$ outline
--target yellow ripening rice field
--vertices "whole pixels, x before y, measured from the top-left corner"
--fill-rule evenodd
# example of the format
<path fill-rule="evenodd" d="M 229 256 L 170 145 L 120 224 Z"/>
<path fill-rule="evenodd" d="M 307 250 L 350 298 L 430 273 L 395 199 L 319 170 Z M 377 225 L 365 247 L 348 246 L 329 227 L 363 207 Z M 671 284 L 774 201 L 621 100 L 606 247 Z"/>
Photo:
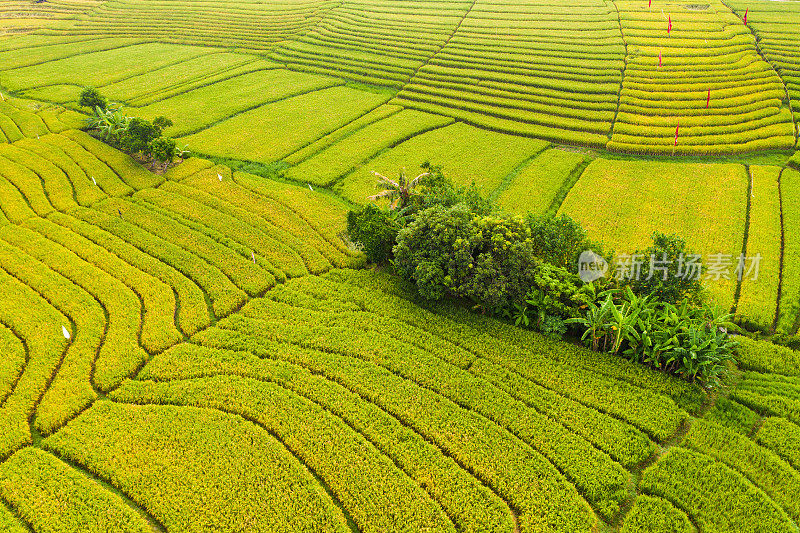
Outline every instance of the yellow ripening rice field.
<path fill-rule="evenodd" d="M 796 2 L 784 2 L 760 0 L 751 3 L 736 0 L 727 3 L 739 17 L 743 18 L 746 12 L 748 17 L 747 22 L 748 26 L 757 38 L 759 50 L 763 55 L 773 66 L 780 75 L 786 87 L 794 111 L 800 110 L 800 103 L 797 99 L 800 95 L 800 57 L 798 57 L 798 39 L 800 35 L 800 5 Z"/>
<path fill-rule="evenodd" d="M 380 88 L 392 97 L 388 103 L 440 115 L 502 133 L 629 153 L 667 155 L 711 155 L 791 149 L 798 139 L 792 109 L 796 93 L 792 42 L 798 34 L 792 23 L 800 11 L 793 2 L 759 0 L 749 7 L 750 20 L 744 25 L 744 4 L 714 0 L 697 4 L 677 4 L 660 0 L 568 0 L 564 2 L 503 0 L 386 2 L 381 0 L 236 2 L 112 0 L 97 4 L 73 3 L 84 10 L 53 25 L 44 25 L 26 41 L 0 45 L 29 47 L 40 68 L 58 70 L 58 80 L 36 70 L 17 72 L 20 53 L 7 64 L 8 88 L 26 92 L 28 97 L 63 103 L 73 100 L 79 86 L 90 84 L 108 86 L 113 97 L 138 108 L 198 88 L 220 86 L 217 96 L 226 91 L 225 82 L 238 75 L 278 67 Z M 137 52 L 135 48 L 120 49 L 118 58 L 102 55 L 104 49 L 154 42 L 205 47 L 212 56 L 150 65 L 149 72 L 125 72 L 125 78 L 96 79 L 102 70 L 81 63 L 102 60 L 112 65 Z M 63 47 L 73 47 L 74 65 L 64 57 Z M 17 76 L 28 73 L 35 76 L 21 81 Z"/>
<path fill-rule="evenodd" d="M 581 222 L 593 236 L 604 242 L 619 254 L 631 255 L 649 246 L 651 234 L 656 230 L 667 234 L 678 233 L 685 237 L 691 249 L 702 255 L 704 263 L 712 262 L 714 255 L 722 254 L 735 263 L 742 253 L 747 213 L 748 177 L 745 166 L 736 164 L 710 164 L 613 160 L 599 158 L 592 162 L 569 193 L 559 211 Z M 706 284 L 717 303 L 726 310 L 732 308 L 737 282 L 730 272 L 728 278 L 708 279 Z M 758 282 L 769 283 L 763 276 Z"/>
<path fill-rule="evenodd" d="M 326 0 L 251 2 L 110 0 L 105 2 L 5 3 L 35 14 L 35 32 L 0 40 L 0 478 L 0 531 L 62 533 L 98 532 L 587 533 L 797 532 L 800 514 L 800 359 L 791 349 L 743 337 L 728 387 L 716 394 L 653 368 L 553 339 L 452 304 L 421 305 L 414 287 L 381 269 L 364 269 L 364 256 L 344 237 L 347 212 L 375 191 L 373 170 L 391 176 L 432 162 L 461 187 L 472 184 L 510 213 L 568 213 L 620 255 L 648 245 L 651 231 L 679 232 L 703 255 L 761 255 L 763 272 L 758 281 L 706 280 L 713 300 L 761 326 L 795 334 L 800 316 L 800 173 L 788 165 L 795 127 L 778 69 L 763 58 L 752 31 L 721 3 L 682 6 L 627 0 L 440 1 Z M 135 116 L 173 118 L 167 131 L 196 154 L 159 175 L 82 130 L 87 116 L 74 99 L 90 83 Z M 703 84 L 714 84 L 709 109 L 696 100 Z M 671 157 L 676 112 L 684 129 Z M 683 155 L 738 153 L 718 160 Z M 675 25 L 665 36 L 661 7 Z M 662 69 L 652 67 L 656 49 L 662 51 Z"/>
<path fill-rule="evenodd" d="M 468 122 L 499 130 L 569 143 L 605 146 L 615 114 L 624 63 L 625 48 L 613 3 L 603 1 L 569 0 L 565 2 L 519 2 L 512 0 L 477 0 L 449 40 L 399 93 L 397 102 L 421 109 L 450 114 Z"/>

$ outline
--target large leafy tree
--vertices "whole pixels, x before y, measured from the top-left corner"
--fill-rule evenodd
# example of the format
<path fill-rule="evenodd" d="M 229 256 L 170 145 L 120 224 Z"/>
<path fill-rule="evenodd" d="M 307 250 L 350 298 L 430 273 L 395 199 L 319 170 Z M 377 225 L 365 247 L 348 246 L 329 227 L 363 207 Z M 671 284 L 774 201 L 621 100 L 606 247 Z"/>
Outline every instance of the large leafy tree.
<path fill-rule="evenodd" d="M 700 256 L 689 249 L 685 240 L 677 235 L 669 235 L 655 231 L 652 235 L 652 245 L 644 250 L 637 251 L 634 255 L 642 260 L 641 273 L 627 282 L 637 295 L 652 295 L 659 301 L 676 304 L 687 298 L 691 301 L 700 302 L 703 288 L 701 278 L 703 271 L 702 266 L 692 268 L 694 258 L 699 260 Z"/>
<path fill-rule="evenodd" d="M 139 118 L 132 118 L 129 123 L 127 130 L 120 136 L 120 144 L 123 149 L 131 153 L 137 153 L 141 152 L 149 154 L 151 142 L 161 136 L 161 129 L 149 121 Z"/>
<path fill-rule="evenodd" d="M 81 93 L 79 98 L 78 105 L 83 107 L 87 107 L 93 110 L 97 108 L 104 111 L 108 108 L 108 101 L 97 89 L 90 87 L 86 87 Z"/>
<path fill-rule="evenodd" d="M 150 142 L 149 150 L 154 160 L 163 163 L 169 163 L 173 161 L 177 150 L 176 142 L 172 138 L 162 136 L 155 139 Z"/>
<path fill-rule="evenodd" d="M 421 295 L 429 299 L 439 299 L 447 294 L 471 300 L 488 311 L 500 313 L 526 301 L 532 289 L 540 289 L 556 300 L 571 300 L 577 293 L 579 286 L 577 275 L 539 261 L 534 252 L 529 228 L 524 219 L 517 216 L 480 215 L 472 212 L 466 204 L 461 203 L 451 207 L 437 205 L 419 212 L 411 223 L 399 232 L 394 250 L 395 266 L 402 275 L 415 281 Z"/>

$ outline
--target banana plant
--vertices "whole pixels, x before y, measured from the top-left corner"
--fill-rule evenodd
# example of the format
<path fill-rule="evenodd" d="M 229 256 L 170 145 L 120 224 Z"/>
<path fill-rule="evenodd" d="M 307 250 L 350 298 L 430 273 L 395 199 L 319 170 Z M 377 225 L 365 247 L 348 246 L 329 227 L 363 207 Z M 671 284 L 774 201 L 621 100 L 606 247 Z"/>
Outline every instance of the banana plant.
<path fill-rule="evenodd" d="M 121 107 L 114 109 L 103 109 L 98 106 L 95 109 L 95 115 L 89 118 L 89 127 L 98 131 L 105 142 L 116 140 L 127 130 L 131 119 L 123 113 Z"/>
<path fill-rule="evenodd" d="M 637 333 L 636 328 L 641 310 L 638 306 L 635 306 L 628 302 L 624 302 L 620 305 L 612 305 L 610 308 L 611 313 L 610 322 L 610 326 L 612 338 L 612 347 L 609 351 L 616 354 L 619 352 L 623 342 L 630 338 L 635 340 Z"/>
<path fill-rule="evenodd" d="M 373 170 L 372 173 L 378 180 L 376 187 L 383 190 L 367 199 L 371 200 L 377 200 L 385 198 L 390 202 L 390 209 L 401 209 L 405 208 L 411 203 L 413 199 L 419 196 L 419 192 L 415 190 L 423 178 L 428 177 L 431 173 L 425 172 L 410 180 L 407 177 L 404 168 L 400 173 L 397 181 L 391 179 Z"/>
<path fill-rule="evenodd" d="M 524 304 L 521 304 L 515 301 L 513 314 L 509 313 L 507 314 L 512 318 L 513 318 L 516 326 L 522 326 L 526 327 L 526 328 L 530 326 L 530 319 L 527 314 L 528 310 L 528 306 Z"/>
<path fill-rule="evenodd" d="M 589 303 L 584 317 L 569 319 L 564 322 L 567 324 L 578 324 L 586 328 L 581 339 L 587 346 L 591 346 L 592 350 L 599 351 L 601 341 L 606 338 L 610 330 L 611 325 L 610 323 L 611 309 L 615 307 L 613 300 L 613 295 L 609 293 L 599 306 L 594 302 Z"/>
<path fill-rule="evenodd" d="M 191 156 L 191 152 L 188 148 L 188 145 L 185 145 L 181 148 L 176 148 L 175 153 L 175 157 L 181 159 L 186 159 Z"/>

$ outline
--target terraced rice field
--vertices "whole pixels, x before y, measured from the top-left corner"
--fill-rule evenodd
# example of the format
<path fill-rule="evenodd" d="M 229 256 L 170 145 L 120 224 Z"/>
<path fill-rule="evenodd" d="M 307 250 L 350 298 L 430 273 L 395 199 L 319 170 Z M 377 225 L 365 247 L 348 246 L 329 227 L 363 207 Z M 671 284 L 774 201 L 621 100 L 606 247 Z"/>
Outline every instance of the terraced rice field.
<path fill-rule="evenodd" d="M 774 434 L 793 429 L 797 367 L 763 343 L 747 344 L 742 380 L 721 410 L 698 387 L 615 357 L 586 351 L 449 306 L 420 308 L 409 288 L 388 275 L 347 268 L 361 261 L 339 238 L 345 206 L 328 195 L 242 173 L 195 158 L 157 177 L 132 161 L 54 117 L 45 132 L 1 145 L 0 292 L 0 395 L 0 522 L 7 531 L 544 531 L 646 530 L 668 518 L 686 531 L 796 530 L 800 481 L 792 444 Z"/>
<path fill-rule="evenodd" d="M 625 152 L 697 154 L 703 155 L 753 150 L 791 148 L 796 142 L 793 119 L 783 82 L 773 66 L 760 57 L 752 31 L 721 1 L 711 1 L 701 9 L 692 4 L 684 6 L 656 2 L 654 9 L 649 9 L 639 0 L 617 0 L 628 55 L 620 97 L 619 111 L 608 148 Z M 680 130 L 676 147 L 674 140 L 678 125 Z"/>
<path fill-rule="evenodd" d="M 401 143 L 391 150 L 382 153 L 364 163 L 343 178 L 337 189 L 347 198 L 356 203 L 367 203 L 366 197 L 375 192 L 375 179 L 371 172 L 375 171 L 395 177 L 398 171 L 407 166 L 407 172 L 416 175 L 420 165 L 427 161 L 435 162 L 443 167 L 443 171 L 458 184 L 467 185 L 474 182 L 485 195 L 489 195 L 500 186 L 505 176 L 521 165 L 529 158 L 547 147 L 547 143 L 539 140 L 511 136 L 481 129 L 459 122 L 426 132 Z"/>
<path fill-rule="evenodd" d="M 22 34 L 48 26 L 53 25 L 64 19 L 72 19 L 101 4 L 102 0 L 49 0 L 45 2 L 34 2 L 23 0 L 19 1 L 9 0 L 0 4 L 0 36 Z"/>
<path fill-rule="evenodd" d="M 758 280 L 706 280 L 712 300 L 759 328 L 794 334 L 800 325 L 800 166 L 795 159 L 799 1 L 673 3 L 662 0 L 489 0 L 441 1 L 327 0 L 228 2 L 184 0 L 50 0 L 0 4 L 0 103 L 0 530 L 16 532 L 176 531 L 507 532 L 797 532 L 800 521 L 800 359 L 793 350 L 744 339 L 730 386 L 716 395 L 661 373 L 446 305 L 421 306 L 412 288 L 383 272 L 361 269 L 364 259 L 341 239 L 348 208 L 366 203 L 376 186 L 372 173 L 417 175 L 424 161 L 439 165 L 458 185 L 475 185 L 508 213 L 566 213 L 583 223 L 592 238 L 623 254 L 648 246 L 651 231 L 678 232 L 703 256 L 760 256 Z M 93 85 L 132 115 L 173 119 L 169 133 L 197 155 L 159 176 L 85 133 L 74 101 L 84 85 Z"/>
<path fill-rule="evenodd" d="M 760 0 L 748 5 L 740 1 L 727 2 L 739 17 L 744 17 L 746 12 L 748 16 L 748 25 L 758 40 L 758 47 L 760 51 L 780 75 L 786 87 L 794 111 L 800 110 L 800 104 L 797 99 L 800 94 L 800 61 L 797 56 L 797 38 L 800 33 L 797 26 L 800 21 L 800 6 L 793 2 L 776 2 Z"/>

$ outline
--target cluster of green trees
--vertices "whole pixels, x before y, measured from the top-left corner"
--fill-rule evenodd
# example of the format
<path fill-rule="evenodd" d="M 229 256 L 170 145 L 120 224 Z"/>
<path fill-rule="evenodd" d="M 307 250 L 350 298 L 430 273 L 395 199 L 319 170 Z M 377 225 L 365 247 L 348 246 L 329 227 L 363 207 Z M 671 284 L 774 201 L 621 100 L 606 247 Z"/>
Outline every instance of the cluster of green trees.
<path fill-rule="evenodd" d="M 78 101 L 79 106 L 92 109 L 94 114 L 89 119 L 89 127 L 105 142 L 130 154 L 140 154 L 151 161 L 152 165 L 172 163 L 176 158 L 185 158 L 190 154 L 185 148 L 179 149 L 174 139 L 163 135 L 163 131 L 173 124 L 171 120 L 162 116 L 155 118 L 152 122 L 141 118 L 127 116 L 122 111 L 121 106 L 114 106 L 96 89 L 90 87 L 83 90 Z"/>
<path fill-rule="evenodd" d="M 415 283 L 420 295 L 429 301 L 450 297 L 469 301 L 476 310 L 510 320 L 518 326 L 534 329 L 556 339 L 570 331 L 593 350 L 609 352 L 711 386 L 719 382 L 736 345 L 727 335 L 731 317 L 704 303 L 700 278 L 690 279 L 671 271 L 664 275 L 649 272 L 651 265 L 643 264 L 641 275 L 631 280 L 606 277 L 585 284 L 576 273 L 580 253 L 591 249 L 610 264 L 613 254 L 589 238 L 584 227 L 567 216 L 522 216 L 502 214 L 472 186 L 456 187 L 437 166 L 425 163 L 422 174 L 410 180 L 402 172 L 397 181 L 378 174 L 381 191 L 370 199 L 388 199 L 388 209 L 372 204 L 348 214 L 348 231 L 351 239 L 362 246 L 369 262 L 389 264 L 397 274 Z M 682 238 L 654 233 L 652 246 L 636 254 L 664 258 L 673 270 L 679 267 L 678 257 L 692 255 Z"/>

